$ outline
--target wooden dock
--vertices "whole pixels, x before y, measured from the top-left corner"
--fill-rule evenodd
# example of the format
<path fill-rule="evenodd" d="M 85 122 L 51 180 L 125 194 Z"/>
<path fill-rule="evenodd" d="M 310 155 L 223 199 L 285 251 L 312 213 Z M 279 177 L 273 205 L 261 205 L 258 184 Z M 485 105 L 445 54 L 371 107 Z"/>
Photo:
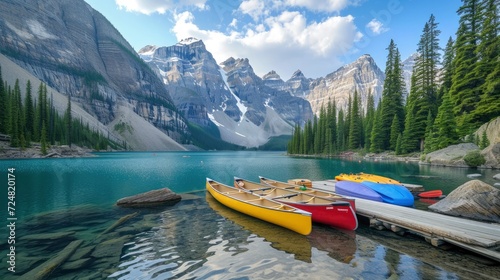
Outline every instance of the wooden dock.
<path fill-rule="evenodd" d="M 396 233 L 401 235 L 408 231 L 422 236 L 434 246 L 438 246 L 446 242 L 463 248 L 500 262 L 500 224 L 488 223 L 450 216 L 437 213 L 368 200 L 356 198 L 356 214 L 366 217 L 370 220 L 370 226 L 379 229 L 389 229 Z M 335 185 L 335 181 L 313 181 L 312 186 L 315 188 L 330 191 L 334 191 Z"/>

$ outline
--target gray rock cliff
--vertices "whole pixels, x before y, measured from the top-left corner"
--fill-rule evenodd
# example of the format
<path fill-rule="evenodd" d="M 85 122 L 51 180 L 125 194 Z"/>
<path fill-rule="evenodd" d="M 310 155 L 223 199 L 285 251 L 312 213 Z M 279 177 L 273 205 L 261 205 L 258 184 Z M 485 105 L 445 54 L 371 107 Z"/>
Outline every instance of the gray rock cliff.
<path fill-rule="evenodd" d="M 248 59 L 238 59 L 230 58 L 218 65 L 212 55 L 205 47 L 203 42 L 194 38 L 188 38 L 172 46 L 162 47 L 146 46 L 139 51 L 141 58 L 149 64 L 163 81 L 170 93 L 175 104 L 189 120 L 198 124 L 203 127 L 217 126 L 222 140 L 246 147 L 255 147 L 266 143 L 271 136 L 290 135 L 293 127 L 297 123 L 303 123 L 312 117 L 311 107 L 307 101 L 301 98 L 295 97 L 279 88 L 280 79 L 277 74 L 272 72 L 263 80 L 255 74 Z"/>
<path fill-rule="evenodd" d="M 355 61 L 338 69 L 324 77 L 316 79 L 310 84 L 310 91 L 306 98 L 311 104 L 314 113 L 318 115 L 322 106 L 326 106 L 329 102 L 335 101 L 338 108 L 347 109 L 349 97 L 353 95 L 355 89 L 361 98 L 362 110 L 366 110 L 367 99 L 370 92 L 374 97 L 375 105 L 377 105 L 382 93 L 385 76 L 370 55 L 363 55 Z"/>
<path fill-rule="evenodd" d="M 45 1 L 6 0 L 0 2 L 0 51 L 11 60 L 62 94 L 71 95 L 72 101 L 79 105 L 104 125 L 110 124 L 116 117 L 117 111 L 120 106 L 130 107 L 136 113 L 175 140 L 180 141 L 188 131 L 186 123 L 177 111 L 167 90 L 155 74 L 139 57 L 128 43 L 108 20 L 82 0 L 68 1 L 49 0 Z"/>

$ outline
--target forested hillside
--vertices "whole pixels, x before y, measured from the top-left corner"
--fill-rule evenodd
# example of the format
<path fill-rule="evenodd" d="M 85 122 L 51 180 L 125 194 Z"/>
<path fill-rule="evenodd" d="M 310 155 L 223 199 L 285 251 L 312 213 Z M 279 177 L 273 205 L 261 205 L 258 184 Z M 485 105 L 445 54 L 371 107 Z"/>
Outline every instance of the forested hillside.
<path fill-rule="evenodd" d="M 460 17 L 455 41 L 451 36 L 443 49 L 439 41 L 440 30 L 438 20 L 432 14 L 424 25 L 417 48 L 418 54 L 411 79 L 411 90 L 404 104 L 404 81 L 400 54 L 394 39 L 389 43 L 385 74 L 386 78 L 381 100 L 375 109 L 373 97 L 369 97 L 367 110 L 362 112 L 357 92 L 353 92 L 346 111 L 340 110 L 337 113 L 334 99 L 313 121 L 308 122 L 303 128 L 296 126 L 293 136 L 288 145 L 288 154 L 324 154 L 333 155 L 348 150 L 362 150 L 370 152 L 393 151 L 397 154 L 405 154 L 415 152 L 430 152 L 465 140 L 478 143 L 483 147 L 488 141 L 485 136 L 472 138 L 471 134 L 483 124 L 500 115 L 500 49 L 498 0 L 464 0 L 457 12 Z"/>
<path fill-rule="evenodd" d="M 29 79 L 25 86 L 25 91 L 24 100 L 21 96 L 21 86 L 17 79 L 13 87 L 2 80 L 2 71 L 0 67 L 0 133 L 10 135 L 10 146 L 23 149 L 29 147 L 35 142 L 40 142 L 42 154 L 46 154 L 49 145 L 69 145 L 73 144 L 98 150 L 104 150 L 110 148 L 123 148 L 125 147 L 111 141 L 101 133 L 91 130 L 87 124 L 83 124 L 81 120 L 72 118 L 70 97 L 68 95 L 68 104 L 65 114 L 61 117 L 52 104 L 51 96 L 47 96 L 47 88 L 45 84 L 40 84 L 35 97 Z"/>

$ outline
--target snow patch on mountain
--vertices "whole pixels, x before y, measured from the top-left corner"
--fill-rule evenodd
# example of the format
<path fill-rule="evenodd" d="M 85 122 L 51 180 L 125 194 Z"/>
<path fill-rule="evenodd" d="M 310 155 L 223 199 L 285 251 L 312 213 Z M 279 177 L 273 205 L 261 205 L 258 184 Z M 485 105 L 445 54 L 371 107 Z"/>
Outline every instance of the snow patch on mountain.
<path fill-rule="evenodd" d="M 248 109 L 243 103 L 239 97 L 232 91 L 227 81 L 227 76 L 225 71 L 221 68 L 219 68 L 219 72 L 224 82 L 225 86 L 226 89 L 230 91 L 230 92 L 236 100 L 237 102 L 236 104 L 241 113 L 240 118 L 240 123 L 243 119 L 243 115 L 244 116 Z"/>

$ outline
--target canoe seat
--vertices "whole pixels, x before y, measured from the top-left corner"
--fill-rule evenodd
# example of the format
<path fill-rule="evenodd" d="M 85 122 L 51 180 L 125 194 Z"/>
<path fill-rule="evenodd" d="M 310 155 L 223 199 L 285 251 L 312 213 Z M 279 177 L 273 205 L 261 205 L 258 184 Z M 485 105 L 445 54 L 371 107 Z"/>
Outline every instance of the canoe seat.
<path fill-rule="evenodd" d="M 306 200 L 297 202 L 298 203 L 302 204 L 306 204 L 310 202 L 315 198 L 313 197 L 310 198 Z"/>

